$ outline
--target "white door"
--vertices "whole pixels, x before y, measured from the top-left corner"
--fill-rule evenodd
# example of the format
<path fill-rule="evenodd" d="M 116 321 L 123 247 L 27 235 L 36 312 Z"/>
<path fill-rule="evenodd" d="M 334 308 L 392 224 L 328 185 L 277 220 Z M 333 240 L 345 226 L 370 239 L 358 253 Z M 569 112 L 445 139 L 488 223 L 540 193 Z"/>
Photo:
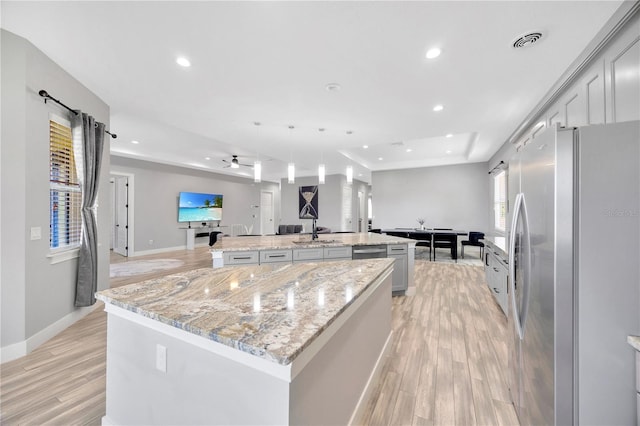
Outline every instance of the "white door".
<path fill-rule="evenodd" d="M 261 226 L 260 230 L 262 235 L 275 233 L 274 224 L 274 215 L 273 196 L 273 192 L 266 191 L 262 191 L 261 194 L 260 210 Z"/>
<path fill-rule="evenodd" d="M 343 185 L 342 214 L 342 224 L 341 231 L 351 232 L 354 230 L 352 222 L 353 213 L 352 200 L 352 194 L 353 190 L 351 185 Z"/>
<path fill-rule="evenodd" d="M 117 176 L 115 179 L 115 204 L 114 208 L 115 214 L 115 229 L 116 237 L 114 243 L 114 252 L 124 256 L 128 256 L 128 177 L 124 176 Z"/>
<path fill-rule="evenodd" d="M 364 213 L 365 209 L 364 202 L 364 194 L 362 191 L 358 191 L 358 205 L 357 203 L 358 209 L 357 213 L 358 223 L 358 227 L 357 231 L 360 232 L 365 232 L 366 228 L 364 225 Z"/>

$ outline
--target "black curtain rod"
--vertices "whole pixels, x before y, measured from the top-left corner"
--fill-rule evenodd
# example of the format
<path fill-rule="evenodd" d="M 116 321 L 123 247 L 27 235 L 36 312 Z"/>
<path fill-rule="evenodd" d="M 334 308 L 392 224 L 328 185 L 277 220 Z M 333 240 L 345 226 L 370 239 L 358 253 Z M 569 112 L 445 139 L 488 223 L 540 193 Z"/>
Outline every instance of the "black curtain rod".
<path fill-rule="evenodd" d="M 495 167 L 488 172 L 488 174 L 491 174 L 498 169 L 502 169 L 503 165 L 505 164 L 504 161 L 501 160 Z"/>
<path fill-rule="evenodd" d="M 40 96 L 45 98 L 44 102 L 46 103 L 48 99 L 49 99 L 60 105 L 76 115 L 78 115 L 78 113 L 74 110 L 63 103 L 59 100 L 55 98 L 48 94 L 49 93 L 45 90 L 40 90 L 39 93 Z M 112 133 L 108 130 L 105 129 L 105 133 L 109 134 L 113 139 L 117 138 L 117 134 L 113 133 Z"/>

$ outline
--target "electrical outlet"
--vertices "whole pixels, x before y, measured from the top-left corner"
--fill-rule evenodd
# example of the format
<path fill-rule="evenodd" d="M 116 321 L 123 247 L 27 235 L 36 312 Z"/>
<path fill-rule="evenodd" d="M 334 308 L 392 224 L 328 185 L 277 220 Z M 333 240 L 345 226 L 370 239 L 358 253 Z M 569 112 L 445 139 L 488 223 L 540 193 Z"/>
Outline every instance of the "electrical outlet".
<path fill-rule="evenodd" d="M 167 349 L 164 345 L 157 344 L 156 347 L 156 369 L 164 373 L 166 373 L 167 369 Z"/>
<path fill-rule="evenodd" d="M 148 242 L 149 245 L 153 245 L 154 241 L 153 239 L 150 239 Z"/>
<path fill-rule="evenodd" d="M 30 231 L 30 239 L 33 240 L 39 240 L 42 238 L 41 233 L 41 227 L 31 227 Z"/>

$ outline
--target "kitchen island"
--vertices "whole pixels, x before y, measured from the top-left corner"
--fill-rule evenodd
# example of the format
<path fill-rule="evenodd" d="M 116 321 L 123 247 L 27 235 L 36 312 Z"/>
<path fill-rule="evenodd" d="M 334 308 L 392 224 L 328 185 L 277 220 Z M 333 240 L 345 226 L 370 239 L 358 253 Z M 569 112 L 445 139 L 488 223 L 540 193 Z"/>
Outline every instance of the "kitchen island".
<path fill-rule="evenodd" d="M 354 422 L 383 360 L 391 338 L 391 277 L 393 262 L 390 258 L 348 261 L 271 264 L 215 269 L 200 269 L 99 292 L 96 297 L 103 301 L 108 314 L 107 343 L 107 397 L 104 424 L 344 424 Z"/>
<path fill-rule="evenodd" d="M 212 247 L 211 252 L 214 268 L 236 265 L 250 265 L 277 263 L 316 262 L 353 259 L 363 256 L 395 258 L 395 264 L 392 291 L 401 292 L 408 296 L 415 294 L 414 273 L 415 245 L 417 240 L 374 233 L 338 233 L 336 234 L 322 234 L 319 239 L 312 241 L 310 234 L 255 236 L 227 237 L 219 238 Z"/>

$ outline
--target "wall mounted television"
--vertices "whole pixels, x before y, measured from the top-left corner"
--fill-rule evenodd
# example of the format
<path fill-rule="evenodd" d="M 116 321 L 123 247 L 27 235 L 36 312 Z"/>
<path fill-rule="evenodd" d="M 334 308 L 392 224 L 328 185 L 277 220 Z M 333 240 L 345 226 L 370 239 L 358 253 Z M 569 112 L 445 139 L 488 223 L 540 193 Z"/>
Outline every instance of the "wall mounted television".
<path fill-rule="evenodd" d="M 223 202 L 223 194 L 213 194 L 186 192 L 180 192 L 178 206 L 178 222 L 201 222 L 218 221 L 222 220 Z"/>

